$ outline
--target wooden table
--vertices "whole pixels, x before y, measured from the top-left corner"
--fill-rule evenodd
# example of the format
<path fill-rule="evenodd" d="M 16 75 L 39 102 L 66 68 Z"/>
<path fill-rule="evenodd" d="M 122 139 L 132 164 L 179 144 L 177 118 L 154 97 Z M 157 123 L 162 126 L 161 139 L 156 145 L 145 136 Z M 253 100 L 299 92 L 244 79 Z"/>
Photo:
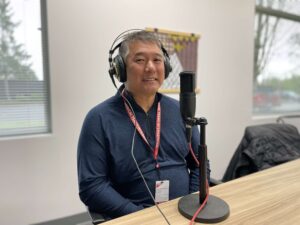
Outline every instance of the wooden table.
<path fill-rule="evenodd" d="M 257 224 L 264 225 L 296 225 L 300 224 L 300 159 L 258 172 L 247 176 L 210 188 L 210 194 L 222 198 L 230 207 L 230 216 L 224 221 L 217 224 L 244 225 L 253 225 Z M 152 225 L 167 224 L 159 212 L 154 206 L 135 213 L 106 222 L 105 225 L 113 224 L 116 225 L 136 225 L 147 224 Z M 189 220 L 183 217 L 177 210 L 179 198 L 159 205 L 161 209 L 169 221 L 171 225 L 189 225 Z"/>

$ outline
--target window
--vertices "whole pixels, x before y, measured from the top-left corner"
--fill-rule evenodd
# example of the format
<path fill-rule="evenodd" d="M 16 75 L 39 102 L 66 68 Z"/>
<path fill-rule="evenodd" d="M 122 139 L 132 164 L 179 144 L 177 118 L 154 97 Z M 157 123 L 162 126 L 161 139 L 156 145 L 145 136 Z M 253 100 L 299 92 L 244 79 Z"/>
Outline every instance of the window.
<path fill-rule="evenodd" d="M 300 112 L 300 2 L 296 1 L 276 0 L 277 1 L 261 0 L 256 0 L 255 36 L 254 71 L 253 84 L 253 115 L 260 115 L 283 114 L 287 113 Z"/>
<path fill-rule="evenodd" d="M 0 96 L 0 137 L 43 133 L 47 133 L 51 131 L 50 120 L 49 81 L 49 73 L 47 51 L 46 8 L 46 0 L 0 0 Z"/>

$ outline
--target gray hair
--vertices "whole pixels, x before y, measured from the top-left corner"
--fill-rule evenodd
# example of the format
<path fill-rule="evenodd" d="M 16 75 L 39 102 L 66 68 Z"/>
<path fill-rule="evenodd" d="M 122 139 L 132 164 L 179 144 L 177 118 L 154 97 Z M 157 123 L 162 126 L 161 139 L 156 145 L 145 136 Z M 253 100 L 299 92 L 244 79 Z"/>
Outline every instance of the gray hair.
<path fill-rule="evenodd" d="M 119 54 L 123 59 L 125 62 L 127 57 L 129 53 L 129 44 L 130 44 L 137 41 L 148 42 L 157 44 L 157 46 L 161 49 L 162 46 L 160 41 L 156 35 L 154 33 L 142 30 L 142 31 L 133 32 L 126 35 L 119 49 Z"/>

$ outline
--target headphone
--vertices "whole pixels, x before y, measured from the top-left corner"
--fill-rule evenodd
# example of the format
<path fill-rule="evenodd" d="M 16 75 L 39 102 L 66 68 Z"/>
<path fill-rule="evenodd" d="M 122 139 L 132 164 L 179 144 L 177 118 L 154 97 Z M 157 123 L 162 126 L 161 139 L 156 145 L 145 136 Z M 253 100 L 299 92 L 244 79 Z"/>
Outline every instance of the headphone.
<path fill-rule="evenodd" d="M 127 78 L 126 69 L 125 59 L 121 58 L 123 57 L 118 54 L 113 59 L 113 55 L 116 50 L 119 49 L 123 42 L 124 41 L 126 40 L 126 36 L 131 33 L 136 32 L 143 31 L 145 30 L 139 29 L 131 29 L 123 32 L 119 35 L 117 37 L 114 41 L 110 49 L 109 54 L 109 74 L 115 86 L 116 86 L 114 80 L 114 75 L 118 80 L 118 81 L 123 83 L 126 82 Z M 164 59 L 165 75 L 165 79 L 167 78 L 169 74 L 172 70 L 172 67 L 170 62 L 170 58 L 167 51 L 163 46 L 161 42 L 160 43 L 160 47 L 163 53 Z M 121 40 L 115 47 L 114 45 L 121 39 Z"/>

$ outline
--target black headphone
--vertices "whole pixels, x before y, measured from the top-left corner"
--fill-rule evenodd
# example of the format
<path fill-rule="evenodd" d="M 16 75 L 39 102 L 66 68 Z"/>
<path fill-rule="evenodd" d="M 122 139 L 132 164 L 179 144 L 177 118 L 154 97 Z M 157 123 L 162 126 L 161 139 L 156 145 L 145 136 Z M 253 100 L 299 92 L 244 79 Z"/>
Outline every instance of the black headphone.
<path fill-rule="evenodd" d="M 110 65 L 109 72 L 110 76 L 115 86 L 115 84 L 113 76 L 115 76 L 118 80 L 118 81 L 123 83 L 127 81 L 126 66 L 125 61 L 119 54 L 112 58 L 114 53 L 116 49 L 119 49 L 128 34 L 132 32 L 145 31 L 141 29 L 131 29 L 123 32 L 115 39 L 110 49 L 109 54 L 109 67 Z M 160 46 L 163 53 L 164 59 L 165 75 L 165 79 L 167 78 L 169 74 L 172 71 L 172 67 L 170 63 L 170 58 L 167 51 L 163 46 L 161 42 Z M 122 40 L 114 47 L 114 46 L 121 38 Z"/>

